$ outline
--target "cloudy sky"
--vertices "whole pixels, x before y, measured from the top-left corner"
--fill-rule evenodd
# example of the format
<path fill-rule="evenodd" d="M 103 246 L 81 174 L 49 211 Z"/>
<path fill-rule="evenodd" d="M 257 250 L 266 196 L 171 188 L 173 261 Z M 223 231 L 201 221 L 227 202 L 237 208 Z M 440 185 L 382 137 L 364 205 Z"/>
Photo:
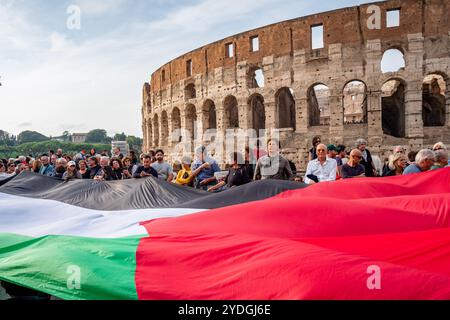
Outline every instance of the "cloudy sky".
<path fill-rule="evenodd" d="M 72 132 L 84 132 L 96 128 L 105 128 L 111 136 L 118 131 L 142 137 L 140 115 L 141 89 L 144 82 L 149 81 L 151 73 L 161 65 L 182 54 L 203 45 L 246 30 L 283 20 L 334 9 L 369 2 L 356 0 L 326 0 L 320 1 L 300 0 L 72 0 L 0 0 L 0 73 L 2 85 L 0 89 L 0 128 L 16 135 L 23 130 L 35 130 L 48 135 L 58 136 L 65 130 Z M 81 8 L 81 20 L 80 29 L 68 28 L 67 23 L 71 16 L 71 4 Z"/>

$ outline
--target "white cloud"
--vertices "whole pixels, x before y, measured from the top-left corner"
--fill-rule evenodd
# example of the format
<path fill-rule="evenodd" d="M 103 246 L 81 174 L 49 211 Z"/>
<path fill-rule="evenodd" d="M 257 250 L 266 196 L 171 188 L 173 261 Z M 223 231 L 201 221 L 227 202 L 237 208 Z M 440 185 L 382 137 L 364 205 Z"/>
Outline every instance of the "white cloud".
<path fill-rule="evenodd" d="M 110 135 L 120 131 L 141 137 L 141 89 L 144 82 L 149 81 L 151 72 L 163 64 L 183 53 L 226 36 L 251 28 L 291 17 L 303 15 L 302 9 L 312 3 L 284 0 L 275 1 L 265 0 L 258 2 L 242 0 L 219 1 L 205 0 L 190 6 L 184 6 L 169 12 L 156 21 L 136 21 L 131 17 L 122 17 L 115 27 L 108 34 L 89 36 L 95 30 L 87 30 L 84 24 L 81 31 L 49 30 L 44 21 L 28 19 L 34 7 L 0 7 L 0 20 L 2 24 L 0 31 L 0 53 L 2 84 L 0 88 L 0 110 L 9 110 L 8 117 L 2 117 L 1 128 L 15 134 L 22 129 L 16 124 L 33 123 L 32 129 L 47 135 L 58 136 L 65 130 L 73 132 L 84 132 L 96 128 L 105 128 Z M 73 0 L 82 10 L 82 14 L 93 14 L 100 22 L 104 14 L 124 9 L 125 13 L 128 0 Z M 63 9 L 61 16 L 67 18 Z M 82 34 L 87 36 L 70 38 Z M 65 27 L 65 20 L 60 24 Z"/>
<path fill-rule="evenodd" d="M 163 19 L 150 23 L 150 29 L 161 30 L 179 30 L 185 32 L 194 32 L 211 30 L 215 26 L 219 25 L 225 22 L 231 23 L 250 15 L 250 18 L 257 19 L 259 15 L 258 10 L 267 6 L 271 2 L 268 0 L 262 0 L 258 1 L 248 0 L 234 0 L 224 1 L 206 0 L 191 6 L 187 6 L 170 13 Z"/>
<path fill-rule="evenodd" d="M 32 122 L 24 122 L 17 125 L 17 126 L 21 128 L 31 127 L 33 126 Z"/>
<path fill-rule="evenodd" d="M 126 4 L 128 0 L 78 0 L 74 3 L 79 6 L 81 9 L 82 14 L 99 15 L 107 13 L 111 13 L 116 11 Z"/>

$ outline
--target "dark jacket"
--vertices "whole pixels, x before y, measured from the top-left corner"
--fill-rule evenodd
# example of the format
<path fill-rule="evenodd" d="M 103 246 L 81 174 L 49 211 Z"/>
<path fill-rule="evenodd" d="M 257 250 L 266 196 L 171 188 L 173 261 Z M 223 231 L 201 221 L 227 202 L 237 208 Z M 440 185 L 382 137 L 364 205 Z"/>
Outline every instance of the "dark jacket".
<path fill-rule="evenodd" d="M 89 169 L 88 168 L 84 174 L 81 174 L 80 172 L 82 179 L 89 179 L 91 178 L 90 174 L 91 170 Z"/>
<path fill-rule="evenodd" d="M 107 166 L 103 168 L 100 169 L 103 171 L 103 176 L 104 180 L 110 181 L 108 180 L 113 180 L 113 171 L 111 166 Z"/>
<path fill-rule="evenodd" d="M 113 169 L 112 172 L 111 176 L 112 180 L 121 180 L 123 179 L 123 175 L 122 173 L 123 169 L 121 168 L 117 169 Z"/>
<path fill-rule="evenodd" d="M 360 164 L 364 166 L 365 170 L 365 173 L 366 177 L 373 177 L 374 175 L 374 168 L 372 164 L 373 162 L 370 151 L 367 149 L 366 148 L 367 156 L 367 162 L 364 158 L 364 157 L 362 158 Z"/>
<path fill-rule="evenodd" d="M 101 168 L 98 164 L 97 166 L 90 168 L 90 179 L 92 179 L 98 174 L 101 169 Z"/>
<path fill-rule="evenodd" d="M 247 165 L 243 165 L 236 169 L 232 168 L 229 169 L 228 175 L 226 179 L 227 185 L 228 187 L 239 186 L 248 183 L 252 181 L 249 174 Z"/>
<path fill-rule="evenodd" d="M 158 178 L 158 174 L 156 170 L 153 168 L 152 167 L 146 168 L 142 165 L 140 166 L 139 166 L 133 176 L 133 178 L 141 178 L 140 174 L 142 173 L 140 172 L 145 172 L 149 174 L 150 174 L 156 178 Z"/>

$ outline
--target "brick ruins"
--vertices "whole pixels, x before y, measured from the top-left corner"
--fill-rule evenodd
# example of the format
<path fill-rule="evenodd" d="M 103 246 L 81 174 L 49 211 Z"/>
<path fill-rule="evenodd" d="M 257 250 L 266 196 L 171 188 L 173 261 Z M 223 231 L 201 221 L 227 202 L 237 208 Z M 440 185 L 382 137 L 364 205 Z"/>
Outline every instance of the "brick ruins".
<path fill-rule="evenodd" d="M 167 63 L 152 74 L 150 83 L 145 83 L 143 91 L 142 124 L 145 151 L 159 147 L 171 152 L 181 139 L 170 134 L 177 129 L 183 128 L 193 132 L 188 139 L 202 137 L 197 133 L 209 128 L 216 128 L 219 133 L 231 128 L 279 129 L 283 154 L 295 163 L 301 171 L 305 169 L 312 138 L 319 134 L 325 142 L 353 146 L 356 139 L 362 137 L 367 139 L 372 153 L 385 157 L 394 145 L 401 145 L 410 150 L 418 150 L 440 140 L 450 145 L 450 0 L 392 0 L 357 6 L 285 21 L 238 34 L 199 48 Z M 382 73 L 383 54 L 394 49 L 404 57 L 404 66 L 397 71 Z M 400 19 L 391 26 L 388 19 L 390 13 L 398 14 Z M 319 29 L 319 40 L 314 38 Z M 372 25 L 379 20 L 381 26 Z"/>

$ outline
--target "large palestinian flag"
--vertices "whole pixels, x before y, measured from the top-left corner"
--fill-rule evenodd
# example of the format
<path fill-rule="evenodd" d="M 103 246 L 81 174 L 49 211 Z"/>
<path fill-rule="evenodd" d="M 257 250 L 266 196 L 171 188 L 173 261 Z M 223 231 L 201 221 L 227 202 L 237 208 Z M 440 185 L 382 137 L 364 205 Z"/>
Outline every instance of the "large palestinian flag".
<path fill-rule="evenodd" d="M 273 181 L 259 181 L 216 194 L 209 194 L 152 179 L 106 182 L 83 180 L 66 182 L 30 173 L 23 173 L 0 186 L 0 280 L 53 295 L 63 299 L 380 299 L 450 299 L 450 168 L 421 174 L 388 178 L 356 179 L 319 184 L 308 187 L 293 182 Z"/>

